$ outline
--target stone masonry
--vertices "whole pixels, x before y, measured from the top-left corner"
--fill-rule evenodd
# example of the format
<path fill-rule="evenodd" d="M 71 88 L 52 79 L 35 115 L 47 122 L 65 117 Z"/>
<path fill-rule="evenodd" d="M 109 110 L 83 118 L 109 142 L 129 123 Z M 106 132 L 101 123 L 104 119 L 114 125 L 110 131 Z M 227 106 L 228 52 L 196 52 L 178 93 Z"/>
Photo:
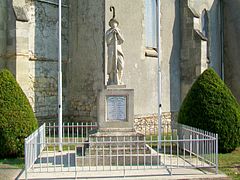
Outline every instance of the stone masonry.
<path fill-rule="evenodd" d="M 135 119 L 134 124 L 134 128 L 135 130 L 144 134 L 157 134 L 158 130 L 158 115 L 156 114 L 151 114 L 153 115 L 143 116 L 136 116 Z M 171 112 L 173 113 L 171 113 L 166 112 L 162 114 L 162 129 L 166 132 L 171 129 L 171 122 L 176 122 L 177 118 L 177 113 Z"/>
<path fill-rule="evenodd" d="M 63 121 L 97 121 L 97 96 L 99 91 L 103 89 L 106 83 L 105 61 L 106 57 L 105 31 L 108 27 L 108 22 L 112 15 L 108 8 L 113 5 L 116 10 L 116 18 L 121 22 L 119 26 L 126 41 L 122 46 L 126 63 L 123 80 L 127 87 L 133 89 L 135 93 L 134 100 L 135 123 L 137 127 L 142 128 L 141 124 L 156 124 L 157 102 L 157 58 L 145 56 L 145 0 L 62 0 L 62 23 L 63 85 Z M 57 92 L 58 34 L 58 0 L 47 1 L 43 0 L 1 0 L 0 5 L 0 68 L 7 68 L 11 70 L 28 98 L 40 123 L 52 121 L 57 121 Z M 203 0 L 199 1 L 189 0 L 161 0 L 161 47 L 162 89 L 163 119 L 172 120 L 172 114 L 176 114 L 185 95 L 192 84 L 200 73 L 209 66 L 214 67 L 219 74 L 220 63 L 219 58 L 220 48 L 215 44 L 219 44 L 218 0 Z M 211 25 L 210 29 L 211 33 L 208 40 L 202 38 L 197 32 L 201 30 L 201 13 L 205 8 L 208 12 Z M 232 74 L 228 74 L 227 80 L 234 79 Z M 206 43 L 209 43 L 209 59 L 207 59 L 208 48 Z M 155 123 L 147 123 L 153 121 Z"/>
<path fill-rule="evenodd" d="M 5 67 L 11 70 L 15 76 L 29 100 L 37 117 L 40 121 L 45 118 L 57 115 L 57 64 L 58 56 L 57 58 L 58 46 L 58 17 L 57 13 L 58 11 L 57 0 L 53 1 L 53 3 L 46 3 L 38 1 L 12 0 L 13 1 L 1 1 L 1 3 L 5 3 L 7 2 L 7 9 L 1 10 L 2 15 L 0 20 L 1 28 L 6 28 L 5 32 L 0 31 L 0 38 L 7 37 L 7 40 L 2 39 L 2 45 L 0 48 L 0 68 Z M 63 71 L 65 72 L 66 63 L 68 59 L 68 10 L 67 5 L 68 1 L 63 1 L 64 6 L 63 9 L 63 19 L 62 23 L 63 29 Z M 63 99 L 64 109 L 66 113 L 66 82 L 65 78 L 63 82 L 64 88 L 64 95 Z M 0 9 L 6 5 L 1 4 Z M 6 46 L 4 46 L 4 42 L 6 42 Z"/>
<path fill-rule="evenodd" d="M 220 52 L 219 48 L 214 40 L 216 41 L 220 39 L 220 33 L 218 29 L 220 29 L 219 24 L 214 21 L 219 21 L 218 17 L 218 13 L 216 13 L 219 9 L 219 5 L 215 0 L 208 1 L 200 0 L 202 1 L 187 0 L 183 0 L 181 4 L 181 31 L 181 61 L 180 65 L 181 69 L 181 100 L 183 100 L 191 86 L 196 79 L 203 71 L 209 67 L 213 67 L 220 75 L 221 73 L 219 69 L 220 59 L 219 57 L 221 52 Z M 201 20 L 202 13 L 205 9 L 208 14 L 209 24 L 210 28 L 208 28 L 209 34 L 207 38 L 203 36 L 201 27 L 203 26 Z M 214 28 L 214 32 L 210 30 Z"/>

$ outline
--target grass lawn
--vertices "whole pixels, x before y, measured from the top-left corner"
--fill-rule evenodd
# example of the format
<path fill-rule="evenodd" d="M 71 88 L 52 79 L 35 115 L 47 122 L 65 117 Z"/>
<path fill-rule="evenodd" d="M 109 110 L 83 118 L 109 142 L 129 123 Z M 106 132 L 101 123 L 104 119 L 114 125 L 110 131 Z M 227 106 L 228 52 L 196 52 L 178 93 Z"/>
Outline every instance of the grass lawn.
<path fill-rule="evenodd" d="M 11 169 L 17 169 L 15 168 L 19 169 L 23 169 L 24 167 L 24 158 L 13 158 L 11 159 L 0 159 L 0 169 L 6 168 Z"/>
<path fill-rule="evenodd" d="M 236 180 L 240 180 L 240 148 L 239 146 L 236 150 L 231 153 L 223 154 L 219 154 L 219 169 L 229 176 L 233 179 Z"/>

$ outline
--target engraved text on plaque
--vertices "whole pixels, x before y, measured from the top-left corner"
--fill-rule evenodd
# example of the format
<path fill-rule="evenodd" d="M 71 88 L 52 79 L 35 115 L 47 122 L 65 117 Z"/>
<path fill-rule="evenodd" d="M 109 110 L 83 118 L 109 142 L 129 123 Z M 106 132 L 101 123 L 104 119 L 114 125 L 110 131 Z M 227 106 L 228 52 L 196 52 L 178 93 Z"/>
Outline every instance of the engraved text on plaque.
<path fill-rule="evenodd" d="M 127 97 L 125 96 L 107 96 L 107 119 L 108 121 L 117 120 L 122 121 L 126 121 L 126 109 Z"/>

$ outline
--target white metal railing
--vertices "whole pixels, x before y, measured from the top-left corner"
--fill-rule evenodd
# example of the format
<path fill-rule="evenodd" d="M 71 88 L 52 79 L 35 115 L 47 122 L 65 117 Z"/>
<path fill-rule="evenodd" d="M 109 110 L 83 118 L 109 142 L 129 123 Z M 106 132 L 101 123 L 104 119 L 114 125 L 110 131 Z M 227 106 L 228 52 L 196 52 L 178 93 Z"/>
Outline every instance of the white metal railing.
<path fill-rule="evenodd" d="M 79 141 L 79 137 L 80 139 L 84 139 L 86 140 L 88 138 L 89 134 L 96 132 L 97 128 L 98 127 L 96 122 L 82 122 L 78 123 L 63 123 L 62 128 L 62 132 L 63 142 L 67 142 L 76 143 Z M 57 143 L 58 141 L 58 134 L 59 128 L 58 124 L 53 123 L 49 123 L 48 125 L 47 123 L 46 130 L 47 142 L 50 143 Z"/>
<path fill-rule="evenodd" d="M 29 154 L 25 157 L 27 162 L 32 162 L 27 164 L 26 173 L 41 172 L 74 172 L 76 177 L 79 171 L 81 175 L 85 172 L 94 171 L 120 171 L 124 172 L 134 170 L 149 170 L 161 168 L 166 168 L 171 175 L 174 168 L 215 168 L 218 173 L 218 138 L 217 134 L 210 133 L 199 129 L 180 124 L 167 123 L 162 125 L 162 139 L 158 140 L 158 131 L 144 130 L 145 133 L 138 133 L 131 136 L 127 135 L 111 136 L 109 131 L 109 136 L 93 135 L 97 130 L 97 123 L 65 123 L 63 126 L 63 140 L 62 144 L 63 150 L 59 152 L 58 127 L 56 124 L 49 124 L 45 127 L 46 137 L 44 136 L 45 141 L 29 141 L 24 145 L 33 149 L 27 151 Z M 34 155 L 34 147 L 41 147 L 39 153 Z"/>
<path fill-rule="evenodd" d="M 180 145 L 185 147 L 183 148 L 190 154 L 190 158 L 193 154 L 194 155 L 206 162 L 216 167 L 216 173 L 218 170 L 218 134 L 216 134 L 209 132 L 196 128 L 181 124 L 177 124 L 178 134 L 179 138 L 184 140 L 182 144 Z"/>
<path fill-rule="evenodd" d="M 26 172 L 33 166 L 35 162 L 38 158 L 38 157 L 42 152 L 45 146 L 45 124 L 44 124 L 41 126 L 29 136 L 26 138 L 25 139 L 25 172 Z M 26 173 L 25 175 L 27 175 Z"/>

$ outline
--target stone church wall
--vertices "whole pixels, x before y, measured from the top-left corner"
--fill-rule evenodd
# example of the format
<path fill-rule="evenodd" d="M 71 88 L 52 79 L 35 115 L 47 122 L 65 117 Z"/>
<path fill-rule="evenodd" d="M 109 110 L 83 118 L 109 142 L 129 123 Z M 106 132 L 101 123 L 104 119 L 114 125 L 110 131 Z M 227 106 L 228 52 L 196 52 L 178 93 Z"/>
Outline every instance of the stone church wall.
<path fill-rule="evenodd" d="M 219 1 L 209 0 L 193 1 L 195 0 L 182 0 L 181 3 L 181 66 L 181 100 L 183 100 L 191 86 L 196 79 L 203 71 L 209 67 L 214 68 L 217 73 L 221 76 L 221 48 L 220 44 L 221 40 L 220 30 Z M 207 32 L 208 30 L 208 37 L 204 37 L 202 31 L 202 17 L 204 9 L 207 11 L 208 25 Z"/>
<path fill-rule="evenodd" d="M 58 9 L 57 0 L 52 1 L 52 3 L 38 1 L 12 0 L 7 2 L 7 21 L 3 22 L 7 25 L 7 47 L 4 56 L 5 61 L 4 66 L 11 70 L 28 98 L 39 121 L 50 118 L 56 119 L 57 113 L 57 74 L 58 44 L 57 46 L 58 38 Z M 67 0 L 64 0 L 63 17 L 63 70 L 65 70 L 65 65 L 68 59 L 68 15 Z M 64 109 L 66 112 L 66 106 L 65 99 L 66 88 L 64 88 Z M 0 10 L 0 13 L 4 13 L 5 11 Z M 0 64 L 4 61 L 0 59 Z M 5 18 L 5 16 L 1 16 L 1 18 Z M 64 85 L 66 86 L 65 80 Z"/>
<path fill-rule="evenodd" d="M 4 56 L 6 52 L 7 48 L 7 0 L 4 0 L 0 1 L 0 69 L 4 67 L 5 65 L 5 61 Z"/>
<path fill-rule="evenodd" d="M 105 33 L 109 27 L 108 22 L 112 16 L 109 7 L 113 5 L 116 10 L 116 18 L 120 23 L 119 27 L 125 39 L 122 46 L 125 60 L 125 66 L 123 80 L 127 87 L 135 90 L 134 98 L 135 100 L 134 109 L 137 123 L 151 118 L 156 119 L 157 109 L 157 57 L 145 57 L 145 0 L 73 0 L 64 0 L 62 8 L 63 78 L 63 113 L 65 121 L 95 121 L 97 117 L 97 99 L 99 91 L 104 88 L 107 80 L 105 69 L 106 52 Z M 28 98 L 39 121 L 57 121 L 57 71 L 58 49 L 58 0 L 40 1 L 11 0 L 13 1 L 1 1 L 0 12 L 0 21 L 3 25 L 0 31 L 0 66 L 6 66 L 13 72 Z M 207 7 L 213 23 L 211 32 L 217 29 L 217 1 L 202 1 L 203 6 L 196 5 L 190 0 L 161 0 L 161 54 L 162 86 L 162 105 L 165 119 L 173 119 L 179 108 L 182 99 L 193 82 L 203 69 L 207 67 L 205 55 L 206 55 L 206 43 L 197 35 L 195 30 L 199 28 L 199 17 L 196 19 L 196 13 Z M 210 55 L 213 68 L 218 69 L 218 40 L 218 32 L 212 34 L 210 38 L 214 43 L 210 44 Z M 1 9 L 7 5 L 7 12 Z M 7 38 L 3 35 L 7 32 Z"/>
<path fill-rule="evenodd" d="M 237 98 L 238 102 L 240 102 L 240 80 L 239 82 L 240 73 L 239 68 L 240 70 L 240 53 L 239 49 L 240 45 L 240 35 L 239 37 L 240 29 L 240 15 L 239 11 L 240 7 L 240 1 L 234 0 L 230 1 L 226 0 L 223 1 L 224 9 L 224 71 L 225 81 L 228 86 L 231 90 L 235 97 Z"/>
<path fill-rule="evenodd" d="M 105 44 L 104 35 L 105 9 L 105 0 L 93 0 L 89 1 L 83 0 L 79 0 L 77 1 L 69 1 L 70 5 L 70 14 L 69 18 L 70 28 L 70 36 L 69 47 L 70 55 L 69 62 L 67 68 L 67 82 L 68 96 L 67 94 L 70 119 L 73 120 L 96 120 L 97 110 L 97 99 L 98 91 L 103 88 L 104 84 L 104 42 Z"/>
<path fill-rule="evenodd" d="M 72 1 L 64 0 L 62 8 L 62 18 L 63 62 L 63 108 L 64 120 L 68 121 L 91 120 L 96 120 L 97 108 L 97 97 L 99 90 L 103 89 L 106 82 L 105 62 L 106 56 L 105 32 L 108 28 L 108 22 L 111 18 L 111 14 L 109 10 L 110 5 L 114 5 L 116 9 L 116 16 L 120 23 L 120 28 L 125 38 L 123 49 L 126 61 L 123 80 L 127 87 L 135 89 L 135 114 L 137 119 L 146 117 L 155 116 L 157 112 L 157 58 L 145 56 L 145 44 L 144 15 L 145 11 L 144 0 L 120 0 L 94 0 L 88 1 L 84 0 Z M 37 1 L 13 0 L 8 2 L 7 46 L 6 61 L 6 66 L 15 74 L 17 79 L 31 103 L 35 113 L 40 122 L 57 120 L 57 70 L 58 48 L 58 11 L 57 0 L 50 1 Z M 163 112 L 169 113 L 178 111 L 180 102 L 179 97 L 180 92 L 179 65 L 179 20 L 178 15 L 179 4 L 177 0 L 162 0 L 162 16 L 161 20 L 162 32 L 162 55 L 163 95 Z"/>
<path fill-rule="evenodd" d="M 161 58 L 162 82 L 162 102 L 163 112 L 169 116 L 173 116 L 179 110 L 181 101 L 180 98 L 180 38 L 181 34 L 180 29 L 180 0 L 161 0 Z"/>
<path fill-rule="evenodd" d="M 57 119 L 57 95 L 58 59 L 58 5 L 57 7 L 58 0 L 53 0 L 56 5 L 35 1 L 31 6 L 31 11 L 29 25 L 29 34 L 30 32 L 29 41 L 29 70 L 30 88 L 32 91 L 31 98 L 32 96 L 36 116 L 37 116 L 39 120 L 44 119 L 52 118 Z M 67 91 L 66 86 L 67 86 L 66 79 L 66 68 L 68 61 L 68 10 L 68 1 L 64 0 L 62 3 L 62 48 L 63 90 L 63 114 L 66 115 L 67 111 L 67 102 L 66 95 Z"/>

